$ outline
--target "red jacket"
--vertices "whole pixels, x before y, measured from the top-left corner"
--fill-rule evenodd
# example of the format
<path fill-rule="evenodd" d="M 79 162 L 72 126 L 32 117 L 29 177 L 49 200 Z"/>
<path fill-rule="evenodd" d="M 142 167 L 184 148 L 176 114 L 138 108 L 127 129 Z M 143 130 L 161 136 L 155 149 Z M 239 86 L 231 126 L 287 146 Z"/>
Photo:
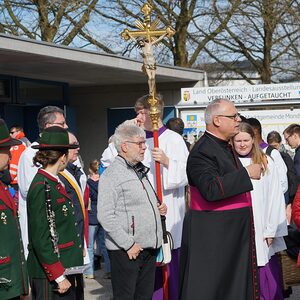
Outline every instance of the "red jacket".
<path fill-rule="evenodd" d="M 298 229 L 299 231 L 300 229 L 300 185 L 299 185 L 296 193 L 295 196 L 292 207 L 292 218 Z"/>
<path fill-rule="evenodd" d="M 18 183 L 17 176 L 18 165 L 20 157 L 23 152 L 26 148 L 26 146 L 23 142 L 22 144 L 14 146 L 13 145 L 10 149 L 11 157 L 9 165 L 9 170 L 11 178 L 11 184 L 16 184 Z M 25 136 L 23 132 L 20 132 L 16 137 L 16 139 L 19 139 Z"/>
<path fill-rule="evenodd" d="M 292 219 L 296 225 L 299 231 L 300 229 L 300 185 L 299 185 L 296 193 L 295 196 L 292 206 Z M 300 267 L 300 255 L 299 253 L 297 263 L 298 267 Z"/>

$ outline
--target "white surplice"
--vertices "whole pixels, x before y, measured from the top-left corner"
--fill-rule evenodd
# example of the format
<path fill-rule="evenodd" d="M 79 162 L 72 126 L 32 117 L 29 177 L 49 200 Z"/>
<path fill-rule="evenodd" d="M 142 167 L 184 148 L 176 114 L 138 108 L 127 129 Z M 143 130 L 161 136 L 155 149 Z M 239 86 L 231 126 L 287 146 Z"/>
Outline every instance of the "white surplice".
<path fill-rule="evenodd" d="M 30 147 L 27 147 L 25 151 L 21 155 L 18 165 L 18 175 L 19 197 L 19 217 L 22 239 L 24 248 L 24 252 L 25 258 L 27 258 L 28 252 L 27 245 L 28 247 L 28 236 L 27 213 L 27 203 L 26 201 L 27 195 L 30 185 L 38 170 L 38 168 L 33 163 L 33 159 L 35 155 L 38 150 Z M 38 145 L 38 142 L 34 142 L 30 145 L 33 146 Z"/>
<path fill-rule="evenodd" d="M 185 187 L 187 184 L 186 166 L 188 154 L 188 150 L 182 136 L 173 131 L 167 129 L 159 135 L 159 148 L 163 150 L 166 155 L 169 159 L 169 167 L 167 168 L 161 164 L 160 166 L 162 182 L 162 186 L 163 202 L 167 205 L 166 226 L 168 231 L 171 232 L 174 242 L 174 249 L 179 248 L 181 244 L 182 228 L 185 211 Z M 154 146 L 152 137 L 146 139 L 147 148 L 143 162 L 143 164 L 150 168 L 148 175 L 150 181 L 154 187 L 156 187 L 155 176 L 155 162 L 152 158 L 151 150 Z"/>
<path fill-rule="evenodd" d="M 281 186 L 284 194 L 288 189 L 287 169 L 287 167 L 280 153 L 277 149 L 272 149 L 270 155 L 273 160 L 277 170 Z M 262 149 L 265 154 L 268 147 L 266 147 Z"/>
<path fill-rule="evenodd" d="M 255 237 L 257 257 L 257 262 L 258 266 L 265 266 L 274 253 L 284 250 L 286 247 L 283 236 L 287 235 L 287 226 L 285 210 L 285 200 L 277 168 L 272 158 L 268 157 L 268 170 L 260 180 L 255 180 L 251 179 L 253 186 L 251 193 L 253 211 L 254 219 Z M 243 166 L 247 166 L 251 164 L 251 158 L 240 157 L 240 161 L 242 162 Z M 274 237 L 272 245 L 268 248 L 265 238 Z"/>

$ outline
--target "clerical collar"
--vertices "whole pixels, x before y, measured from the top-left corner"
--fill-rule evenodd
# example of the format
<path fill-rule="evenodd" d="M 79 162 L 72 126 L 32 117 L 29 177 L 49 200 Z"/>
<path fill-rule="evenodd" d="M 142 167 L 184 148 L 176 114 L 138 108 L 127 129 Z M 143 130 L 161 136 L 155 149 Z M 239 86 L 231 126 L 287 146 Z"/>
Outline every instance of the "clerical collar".
<path fill-rule="evenodd" d="M 158 137 L 159 136 L 168 129 L 163 125 L 160 129 L 159 127 L 158 133 Z M 153 133 L 154 132 L 150 131 L 145 130 L 146 134 L 146 140 L 147 138 L 151 138 L 153 137 Z"/>
<path fill-rule="evenodd" d="M 214 138 L 215 139 L 221 143 L 223 143 L 227 145 L 229 144 L 229 141 L 227 140 L 222 139 L 218 137 L 214 134 L 207 130 L 206 129 L 205 134 L 206 134 L 210 137 Z"/>

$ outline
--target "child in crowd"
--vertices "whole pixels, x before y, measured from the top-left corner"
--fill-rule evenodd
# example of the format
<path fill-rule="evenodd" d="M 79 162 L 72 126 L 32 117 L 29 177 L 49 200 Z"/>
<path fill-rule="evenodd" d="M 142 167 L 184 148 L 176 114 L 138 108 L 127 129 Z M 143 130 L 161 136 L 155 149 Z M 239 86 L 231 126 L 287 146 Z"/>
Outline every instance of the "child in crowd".
<path fill-rule="evenodd" d="M 89 177 L 87 181 L 90 191 L 90 201 L 88 210 L 89 224 L 89 240 L 88 251 L 90 259 L 90 262 L 87 266 L 84 273 L 84 277 L 90 279 L 94 279 L 95 277 L 94 273 L 95 269 L 94 264 L 94 246 L 96 241 L 97 247 L 96 252 L 101 254 L 103 256 L 105 264 L 105 272 L 104 279 L 110 279 L 110 263 L 106 248 L 104 242 L 104 234 L 103 229 L 99 223 L 97 217 L 97 207 L 98 189 L 98 185 L 100 176 L 98 171 L 99 167 L 99 160 L 93 160 L 89 165 Z"/>

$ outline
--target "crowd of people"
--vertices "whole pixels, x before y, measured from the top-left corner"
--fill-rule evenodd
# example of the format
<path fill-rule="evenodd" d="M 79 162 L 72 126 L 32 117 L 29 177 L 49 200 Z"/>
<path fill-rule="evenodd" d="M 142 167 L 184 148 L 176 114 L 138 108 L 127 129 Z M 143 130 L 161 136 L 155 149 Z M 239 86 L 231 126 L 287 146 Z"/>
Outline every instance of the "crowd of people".
<path fill-rule="evenodd" d="M 197 299 L 214 300 L 284 300 L 284 294 L 279 254 L 287 248 L 286 239 L 289 227 L 300 228 L 300 191 L 299 187 L 300 166 L 300 124 L 291 124 L 282 133 L 287 144 L 295 150 L 295 154 L 285 149 L 280 133 L 273 131 L 268 134 L 266 142 L 262 137 L 262 127 L 258 119 L 242 117 L 232 102 L 226 99 L 216 99 L 207 106 L 205 112 L 206 132 L 191 146 L 183 137 L 184 122 L 178 118 L 173 118 L 163 125 L 163 101 L 158 96 L 158 108 L 161 114 L 158 123 L 158 148 L 154 139 L 147 95 L 138 99 L 134 106 L 136 118 L 124 122 L 117 127 L 100 159 L 89 162 L 87 176 L 79 154 L 80 146 L 75 134 L 69 131 L 63 110 L 52 105 L 41 109 L 37 118 L 40 134 L 37 140 L 30 144 L 22 127 L 17 124 L 8 129 L 4 120 L 0 119 L 0 229 L 2 240 L 0 247 L 0 299 L 25 299 L 29 294 L 32 300 L 61 299 L 84 300 L 84 280 L 95 279 L 95 258 L 101 255 L 104 259 L 105 279 L 111 279 L 114 300 L 152 299 L 189 300 Z M 172 259 L 165 266 L 160 263 L 159 253 L 166 251 L 166 244 Z M 155 180 L 159 170 L 161 181 Z"/>

